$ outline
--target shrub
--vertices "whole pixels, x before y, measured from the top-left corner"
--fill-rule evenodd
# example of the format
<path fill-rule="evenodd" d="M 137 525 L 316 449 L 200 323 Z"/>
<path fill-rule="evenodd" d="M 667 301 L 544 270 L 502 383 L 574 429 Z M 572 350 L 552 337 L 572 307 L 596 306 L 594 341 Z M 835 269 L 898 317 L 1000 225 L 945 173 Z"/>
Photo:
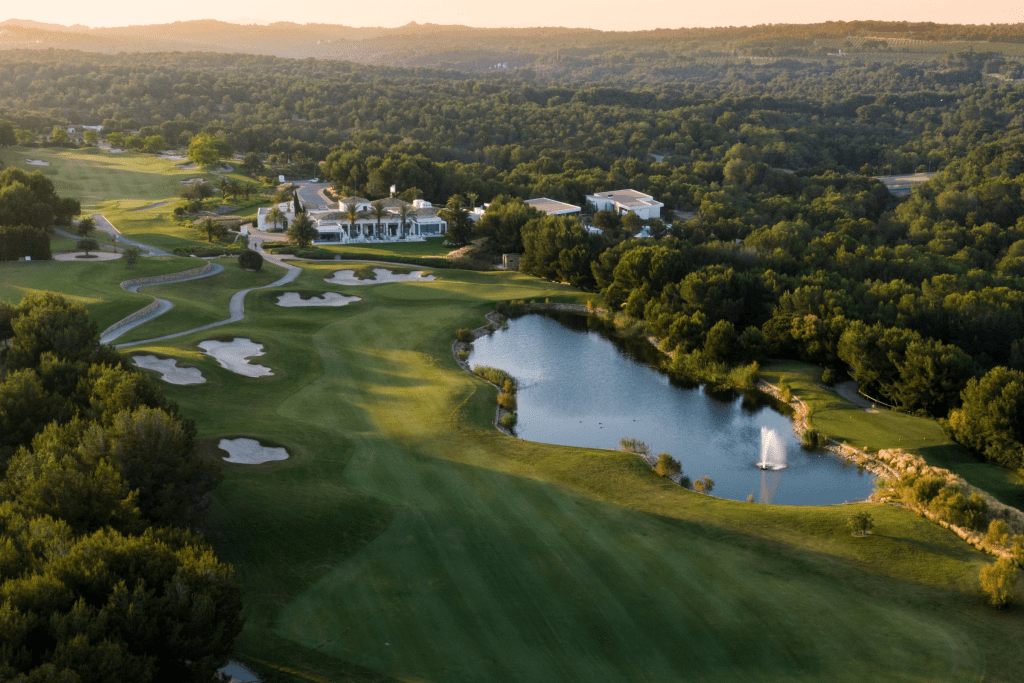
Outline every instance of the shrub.
<path fill-rule="evenodd" d="M 51 258 L 50 244 L 49 237 L 44 230 L 30 226 L 0 226 L 0 261 L 9 261 L 18 260 L 28 256 L 33 260 L 46 260 Z"/>
<path fill-rule="evenodd" d="M 832 368 L 824 368 L 821 379 L 822 383 L 830 387 L 835 385 L 840 379 L 839 374 Z"/>
<path fill-rule="evenodd" d="M 693 485 L 691 480 L 687 475 L 682 475 L 679 481 L 680 486 L 687 489 L 691 489 Z"/>
<path fill-rule="evenodd" d="M 866 536 L 874 526 L 872 517 L 868 512 L 860 511 L 851 515 L 848 519 L 848 523 L 855 536 Z"/>
<path fill-rule="evenodd" d="M 989 525 L 986 535 L 983 542 L 986 547 L 993 548 L 1001 548 L 1006 546 L 1010 538 L 1009 527 L 1005 521 L 1001 520 L 993 520 Z"/>
<path fill-rule="evenodd" d="M 473 342 L 475 338 L 474 334 L 472 330 L 468 328 L 461 328 L 457 330 L 456 335 L 457 339 L 461 342 L 468 343 Z"/>
<path fill-rule="evenodd" d="M 248 249 L 244 249 L 240 254 L 238 258 L 238 262 L 241 268 L 257 272 L 261 270 L 263 263 L 263 259 L 262 255 L 255 251 Z"/>
<path fill-rule="evenodd" d="M 124 250 L 124 257 L 128 269 L 133 269 L 138 260 L 141 255 L 141 250 L 136 247 L 130 247 Z"/>
<path fill-rule="evenodd" d="M 714 487 L 715 483 L 711 478 L 705 475 L 699 478 L 693 482 L 693 489 L 699 493 L 710 494 Z"/>
<path fill-rule="evenodd" d="M 620 439 L 620 450 L 636 454 L 645 456 L 650 454 L 650 447 L 640 440 L 633 437 L 624 437 Z"/>
<path fill-rule="evenodd" d="M 473 372 L 496 385 L 500 387 L 505 387 L 508 383 L 513 387 L 517 386 L 514 378 L 503 370 L 487 366 L 474 366 Z M 514 389 L 513 391 L 507 393 L 515 393 Z"/>
<path fill-rule="evenodd" d="M 504 409 L 510 412 L 513 412 L 517 410 L 517 400 L 514 394 L 501 392 L 498 397 L 498 404 Z"/>
<path fill-rule="evenodd" d="M 510 431 L 514 430 L 517 423 L 517 415 L 514 413 L 506 413 L 502 415 L 500 422 L 502 426 L 506 429 Z"/>
<path fill-rule="evenodd" d="M 1020 572 L 1009 558 L 1001 558 L 993 564 L 982 568 L 980 574 L 980 580 L 982 588 L 989 598 L 990 603 L 997 608 L 1005 607 L 1014 601 Z"/>
<path fill-rule="evenodd" d="M 809 428 L 802 433 L 801 440 L 801 444 L 803 448 L 810 450 L 822 450 L 828 445 L 828 437 L 813 428 Z"/>
<path fill-rule="evenodd" d="M 666 477 L 682 473 L 681 463 L 674 458 L 667 452 L 662 452 L 658 454 L 658 459 L 654 469 L 659 476 Z"/>
<path fill-rule="evenodd" d="M 788 403 L 792 400 L 792 389 L 790 383 L 785 379 L 780 379 L 778 387 L 779 387 L 780 395 L 781 400 Z"/>
<path fill-rule="evenodd" d="M 468 360 L 470 354 L 469 350 L 464 350 L 457 351 L 457 359 L 464 362 L 464 361 Z"/>
<path fill-rule="evenodd" d="M 85 237 L 78 240 L 76 244 L 77 249 L 83 251 L 88 255 L 90 251 L 96 251 L 99 247 L 99 243 L 95 238 Z"/>

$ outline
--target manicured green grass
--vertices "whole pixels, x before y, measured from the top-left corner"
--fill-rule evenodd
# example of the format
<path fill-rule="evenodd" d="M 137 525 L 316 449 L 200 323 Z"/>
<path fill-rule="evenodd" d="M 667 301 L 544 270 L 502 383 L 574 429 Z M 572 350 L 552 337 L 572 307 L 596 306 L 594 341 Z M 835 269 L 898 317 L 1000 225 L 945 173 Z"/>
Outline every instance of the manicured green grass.
<path fill-rule="evenodd" d="M 379 258 L 385 261 L 387 256 L 444 257 L 453 249 L 444 245 L 445 237 L 429 238 L 421 242 L 403 242 L 369 245 L 351 244 L 336 246 L 320 245 L 329 250 L 363 255 L 369 258 Z"/>
<path fill-rule="evenodd" d="M 437 282 L 337 288 L 322 281 L 338 264 L 304 264 L 301 278 L 281 290 L 343 291 L 363 299 L 343 308 L 280 308 L 272 291 L 249 294 L 246 321 L 216 329 L 216 337 L 246 336 L 265 345 L 265 354 L 252 361 L 273 368 L 275 375 L 254 379 L 233 375 L 199 352 L 195 343 L 215 335 L 199 334 L 146 348 L 201 367 L 208 384 L 165 388 L 207 440 L 242 434 L 287 445 L 290 460 L 258 466 L 226 465 L 209 526 L 221 554 L 236 566 L 246 605 L 246 628 L 237 645 L 241 657 L 284 680 L 363 680 L 367 669 L 404 681 L 611 681 L 634 680 L 813 681 L 886 681 L 1014 680 L 1024 662 L 1021 610 L 998 615 L 982 604 L 976 574 L 988 560 L 952 534 L 912 514 L 888 506 L 775 507 L 720 500 L 675 488 L 627 454 L 529 443 L 503 436 L 492 428 L 495 390 L 457 367 L 449 352 L 454 329 L 477 326 L 497 299 L 586 298 L 585 294 L 513 273 L 438 272 Z M 852 538 L 845 520 L 854 509 L 869 509 L 877 521 L 874 536 Z"/>
<path fill-rule="evenodd" d="M 25 262 L 3 263 L 0 267 L 0 299 L 14 304 L 31 292 L 55 291 L 86 306 L 92 318 L 101 330 L 148 304 L 152 298 L 144 294 L 134 294 L 121 289 L 118 284 L 125 280 L 177 272 L 200 266 L 195 259 L 175 257 L 139 259 L 134 269 L 128 270 L 123 259 L 100 262 Z"/>
<path fill-rule="evenodd" d="M 795 361 L 773 361 L 762 369 L 762 376 L 775 385 L 781 377 L 788 379 L 797 395 L 809 405 L 811 425 L 829 436 L 859 448 L 875 451 L 882 449 L 901 448 L 920 455 L 933 465 L 951 470 L 972 484 L 987 491 L 1004 503 L 1024 510 L 1024 479 L 1001 467 L 983 461 L 949 439 L 936 421 L 882 408 L 876 413 L 869 413 L 819 385 L 821 368 Z"/>
<path fill-rule="evenodd" d="M 243 270 L 238 265 L 237 258 L 220 258 L 213 261 L 225 266 L 224 272 L 205 278 L 184 282 L 150 286 L 141 290 L 145 295 L 170 300 L 175 307 L 151 322 L 126 332 L 116 341 L 120 343 L 152 338 L 226 319 L 229 317 L 229 301 L 237 290 L 263 286 L 280 278 L 285 273 L 284 269 L 266 262 L 260 272 L 254 273 Z"/>
<path fill-rule="evenodd" d="M 197 177 L 215 177 L 201 171 L 188 171 L 178 168 L 175 161 L 158 159 L 156 155 L 128 152 L 114 154 L 95 148 L 76 150 L 16 147 L 0 151 L 0 158 L 8 165 L 16 165 L 28 171 L 40 171 L 49 176 L 59 195 L 77 198 L 85 209 L 115 200 L 126 202 L 133 200 L 140 206 L 175 197 L 182 188 L 181 180 Z M 38 159 L 49 162 L 51 166 L 43 167 L 25 164 L 25 159 Z"/>

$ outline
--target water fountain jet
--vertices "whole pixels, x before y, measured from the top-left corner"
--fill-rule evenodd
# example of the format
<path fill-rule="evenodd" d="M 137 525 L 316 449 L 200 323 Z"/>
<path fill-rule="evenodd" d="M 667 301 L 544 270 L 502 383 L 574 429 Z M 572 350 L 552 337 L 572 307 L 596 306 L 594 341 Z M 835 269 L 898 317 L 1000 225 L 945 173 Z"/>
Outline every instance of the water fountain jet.
<path fill-rule="evenodd" d="M 787 466 L 786 448 L 784 443 L 776 431 L 764 426 L 761 429 L 761 442 L 760 459 L 757 463 L 757 467 L 763 470 L 781 470 Z"/>

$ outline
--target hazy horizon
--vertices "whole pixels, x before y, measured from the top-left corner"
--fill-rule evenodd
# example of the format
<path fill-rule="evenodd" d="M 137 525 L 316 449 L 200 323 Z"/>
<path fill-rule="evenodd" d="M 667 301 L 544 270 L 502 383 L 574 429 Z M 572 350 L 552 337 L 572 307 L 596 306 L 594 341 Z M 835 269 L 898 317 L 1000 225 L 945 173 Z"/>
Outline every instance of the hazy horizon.
<path fill-rule="evenodd" d="M 144 6 L 124 0 L 102 0 L 89 4 L 58 0 L 45 0 L 34 5 L 20 7 L 12 18 L 68 26 L 79 24 L 94 28 L 145 25 L 209 19 L 237 24 L 267 24 L 284 21 L 300 24 L 338 24 L 353 27 L 395 28 L 410 23 L 457 24 L 478 28 L 520 28 L 543 27 L 585 28 L 607 31 L 631 31 L 664 28 L 691 28 L 772 24 L 810 24 L 828 21 L 856 21 L 860 20 L 930 22 L 945 24 L 1008 24 L 1024 22 L 1024 7 L 1010 2 L 985 3 L 983 7 L 952 0 L 912 0 L 897 4 L 880 0 L 869 0 L 840 8 L 806 0 L 782 0 L 771 4 L 741 0 L 725 0 L 712 4 L 692 1 L 640 0 L 624 12 L 621 5 L 603 0 L 596 2 L 572 1 L 555 5 L 529 0 L 513 6 L 483 6 L 469 0 L 455 0 L 434 6 L 403 0 L 390 4 L 386 11 L 376 6 L 343 7 L 332 14 L 329 7 L 307 0 L 296 0 L 285 7 L 279 4 L 225 0 L 212 7 L 204 2 L 189 0 L 166 6 Z"/>

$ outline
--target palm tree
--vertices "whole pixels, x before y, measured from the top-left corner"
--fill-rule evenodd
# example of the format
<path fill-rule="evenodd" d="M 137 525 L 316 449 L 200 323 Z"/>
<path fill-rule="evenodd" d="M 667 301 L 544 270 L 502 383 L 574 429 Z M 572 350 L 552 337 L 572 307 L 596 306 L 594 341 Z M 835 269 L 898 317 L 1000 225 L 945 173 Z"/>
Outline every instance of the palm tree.
<path fill-rule="evenodd" d="M 480 195 L 474 192 L 470 192 L 466 194 L 466 197 L 470 203 L 470 209 L 471 211 L 475 209 L 475 204 Z"/>
<path fill-rule="evenodd" d="M 208 241 L 212 242 L 214 234 L 219 232 L 219 224 L 210 217 L 206 217 L 201 224 L 201 228 L 207 232 L 208 237 Z"/>
<path fill-rule="evenodd" d="M 275 206 L 271 208 L 266 217 L 267 220 L 272 222 L 276 228 L 287 219 L 278 206 Z"/>
<path fill-rule="evenodd" d="M 376 221 L 375 232 L 375 237 L 379 238 L 380 226 L 381 219 L 387 215 L 388 213 L 387 209 L 382 201 L 379 200 L 372 203 L 370 212 L 374 217 Z"/>
<path fill-rule="evenodd" d="M 401 238 L 406 239 L 406 226 L 409 216 L 412 215 L 414 210 L 410 204 L 402 204 L 399 208 L 398 212 L 401 222 Z"/>
<path fill-rule="evenodd" d="M 228 193 L 231 191 L 230 190 L 231 179 L 226 176 L 222 175 L 218 177 L 217 185 L 222 194 L 222 196 L 226 201 Z"/>
<path fill-rule="evenodd" d="M 362 217 L 362 213 L 358 210 L 357 205 L 354 201 L 346 204 L 346 216 L 350 224 L 350 238 L 352 230 L 356 227 L 356 222 Z"/>
<path fill-rule="evenodd" d="M 307 247 L 320 236 L 313 221 L 306 213 L 301 213 L 293 220 L 288 232 L 288 237 L 298 246 L 302 248 Z"/>
<path fill-rule="evenodd" d="M 248 201 L 252 192 L 254 191 L 254 186 L 250 183 L 247 182 L 240 185 L 240 189 L 246 201 Z"/>

